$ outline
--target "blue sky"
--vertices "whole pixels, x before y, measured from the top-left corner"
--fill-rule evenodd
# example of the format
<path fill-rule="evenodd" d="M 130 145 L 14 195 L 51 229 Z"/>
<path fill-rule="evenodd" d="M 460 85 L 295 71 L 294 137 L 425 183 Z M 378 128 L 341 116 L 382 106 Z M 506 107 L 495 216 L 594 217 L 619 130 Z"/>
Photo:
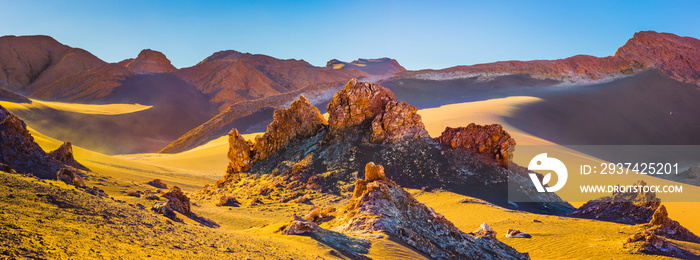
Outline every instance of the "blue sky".
<path fill-rule="evenodd" d="M 178 67 L 190 67 L 217 51 L 231 49 L 245 52 L 266 54 L 274 57 L 303 59 L 318 67 L 334 58 L 349 61 L 359 58 L 392 57 L 409 69 L 440 68 L 505 60 L 555 59 L 580 54 L 609 57 L 638 30 L 653 30 L 700 38 L 700 1 L 224 1 L 220 2 L 170 1 L 15 1 L 0 0 L 0 35 L 49 35 L 67 45 L 86 49 L 105 61 L 114 62 L 136 56 L 141 49 L 149 48 L 161 51 Z"/>

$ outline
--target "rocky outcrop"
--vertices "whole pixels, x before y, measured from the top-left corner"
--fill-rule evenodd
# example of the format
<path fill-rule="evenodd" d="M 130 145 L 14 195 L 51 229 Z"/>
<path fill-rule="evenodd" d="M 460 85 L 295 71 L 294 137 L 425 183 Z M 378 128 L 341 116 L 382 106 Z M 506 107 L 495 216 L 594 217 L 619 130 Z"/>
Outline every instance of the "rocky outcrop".
<path fill-rule="evenodd" d="M 235 128 L 228 133 L 229 139 L 229 149 L 228 154 L 229 164 L 227 168 L 227 174 L 229 175 L 249 171 L 252 160 L 254 155 L 253 150 L 253 143 L 243 138 Z"/>
<path fill-rule="evenodd" d="M 388 142 L 396 142 L 401 140 L 423 138 L 430 138 L 422 122 L 421 116 L 417 114 L 417 108 L 403 101 L 390 101 L 385 107 L 384 111 L 372 120 L 371 128 L 370 141 L 375 143 Z"/>
<path fill-rule="evenodd" d="M 464 148 L 485 156 L 486 158 L 494 161 L 499 165 L 507 168 L 512 155 L 516 141 L 498 124 L 485 125 L 483 126 L 472 123 L 465 127 L 452 128 L 447 127 L 443 132 L 436 140 L 441 144 L 451 148 Z"/>
<path fill-rule="evenodd" d="M 348 82 L 344 88 L 335 94 L 327 106 L 327 110 L 329 114 L 329 129 L 332 134 L 338 134 L 346 128 L 358 125 L 369 125 L 379 115 L 383 113 L 388 103 L 395 100 L 394 94 L 389 90 L 377 84 L 364 82 L 358 82 L 357 79 L 353 79 Z"/>
<path fill-rule="evenodd" d="M 660 204 L 660 200 L 656 198 L 655 193 L 643 193 L 640 188 L 640 192 L 616 192 L 611 195 L 594 200 L 589 201 L 567 215 L 571 217 L 593 219 L 607 221 L 625 224 L 638 224 L 647 223 L 651 220 L 652 216 Z M 647 184 L 643 181 L 639 181 L 633 184 L 635 186 L 646 186 Z"/>
<path fill-rule="evenodd" d="M 48 153 L 48 157 L 66 165 L 68 165 L 78 169 L 84 170 L 88 170 L 87 168 L 75 160 L 73 154 L 73 150 L 71 142 L 64 142 L 61 146 L 52 152 Z"/>
<path fill-rule="evenodd" d="M 420 251 L 432 258 L 439 259 L 527 259 L 527 256 L 518 252 L 510 246 L 491 238 L 481 238 L 466 234 L 457 228 L 440 214 L 419 202 L 410 194 L 393 182 L 383 177 L 383 166 L 367 165 L 364 180 L 358 180 L 355 185 L 355 192 L 348 205 L 339 209 L 335 220 L 330 222 L 336 231 L 345 232 L 369 232 L 378 231 L 385 232 Z"/>
<path fill-rule="evenodd" d="M 626 243 L 624 243 L 623 247 L 636 253 L 642 253 L 646 254 L 670 256 L 682 258 L 693 257 L 698 257 L 682 249 L 673 243 L 662 237 L 654 234 L 648 231 L 644 231 L 635 234 L 627 239 Z"/>
<path fill-rule="evenodd" d="M 65 147 L 52 155 L 47 154 L 34 140 L 29 132 L 25 123 L 0 105 L 0 162 L 9 166 L 17 172 L 35 175 L 40 178 L 49 179 L 56 179 L 56 173 L 67 165 L 72 167 L 79 166 L 75 168 L 87 170 L 86 168 L 70 158 L 64 156 L 69 147 Z"/>
<path fill-rule="evenodd" d="M 179 187 L 173 185 L 170 190 L 161 196 L 168 199 L 166 205 L 170 208 L 176 211 L 181 213 L 186 216 L 191 216 L 190 200 L 182 191 Z"/>
<path fill-rule="evenodd" d="M 317 108 L 312 105 L 304 96 L 300 96 L 298 100 L 292 103 L 288 109 L 279 109 L 274 112 L 273 122 L 267 126 L 267 130 L 263 136 L 256 137 L 253 149 L 256 161 L 264 159 L 286 146 L 291 141 L 295 139 L 309 137 L 314 135 L 323 127 L 328 123 Z"/>
<path fill-rule="evenodd" d="M 697 243 L 700 243 L 700 238 L 686 228 L 680 225 L 680 223 L 676 221 L 669 218 L 668 213 L 664 205 L 660 205 L 654 213 L 651 220 L 648 224 L 644 225 L 646 231 L 650 232 L 655 235 L 673 239 Z"/>
<path fill-rule="evenodd" d="M 172 72 L 177 70 L 171 63 L 163 53 L 156 51 L 148 49 L 144 49 L 138 54 L 137 58 L 133 59 L 127 59 L 118 63 L 133 71 L 141 74 L 146 73 L 163 73 Z"/>
<path fill-rule="evenodd" d="M 395 73 L 400 72 L 406 71 L 406 69 L 399 64 L 395 59 L 385 58 L 378 59 L 360 59 L 353 61 L 349 63 L 333 59 L 327 62 L 326 67 L 333 69 L 353 69 L 363 71 L 369 74 L 374 75 L 390 75 Z"/>
<path fill-rule="evenodd" d="M 57 172 L 57 179 L 66 183 L 80 187 L 84 187 L 86 186 L 84 181 L 80 175 L 69 169 L 65 168 L 63 168 Z"/>
<path fill-rule="evenodd" d="M 162 189 L 166 189 L 168 188 L 167 184 L 160 179 L 155 179 L 153 180 L 146 183 L 146 184 L 150 185 L 154 187 Z"/>
<path fill-rule="evenodd" d="M 3 89 L 0 88 L 0 101 L 7 101 L 17 103 L 31 103 L 33 102 L 29 99 L 21 95 L 13 93 L 13 92 Z"/>

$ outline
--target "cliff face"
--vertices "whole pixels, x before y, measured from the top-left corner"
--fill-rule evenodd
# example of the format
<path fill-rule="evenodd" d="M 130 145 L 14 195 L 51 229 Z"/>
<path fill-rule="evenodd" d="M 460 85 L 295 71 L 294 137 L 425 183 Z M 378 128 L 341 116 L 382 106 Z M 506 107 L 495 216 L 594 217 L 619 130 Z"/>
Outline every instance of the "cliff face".
<path fill-rule="evenodd" d="M 515 74 L 525 74 L 538 79 L 551 79 L 575 83 L 584 83 L 599 80 L 603 80 L 636 73 L 649 68 L 657 68 L 679 81 L 700 84 L 700 40 L 688 37 L 682 37 L 668 33 L 659 33 L 651 31 L 642 31 L 637 33 L 623 46 L 618 49 L 614 56 L 602 57 L 596 57 L 585 55 L 580 55 L 558 60 L 506 61 L 466 66 L 458 66 L 440 70 L 424 70 L 401 73 L 396 77 L 435 80 L 440 80 L 475 77 L 488 79 L 499 76 Z"/>

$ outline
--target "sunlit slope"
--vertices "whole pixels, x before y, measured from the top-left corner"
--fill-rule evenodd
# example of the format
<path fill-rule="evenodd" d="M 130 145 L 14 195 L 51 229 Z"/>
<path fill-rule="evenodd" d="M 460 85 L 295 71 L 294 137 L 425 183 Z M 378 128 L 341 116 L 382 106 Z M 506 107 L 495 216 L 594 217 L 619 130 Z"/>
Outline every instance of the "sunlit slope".
<path fill-rule="evenodd" d="M 84 104 L 74 103 L 56 102 L 33 100 L 32 98 L 32 103 L 17 103 L 4 101 L 0 101 L 0 105 L 1 105 L 11 111 L 15 109 L 26 110 L 34 108 L 38 109 L 47 108 L 64 111 L 85 114 L 114 115 L 126 114 L 141 111 L 151 108 L 153 107 L 139 104 Z"/>

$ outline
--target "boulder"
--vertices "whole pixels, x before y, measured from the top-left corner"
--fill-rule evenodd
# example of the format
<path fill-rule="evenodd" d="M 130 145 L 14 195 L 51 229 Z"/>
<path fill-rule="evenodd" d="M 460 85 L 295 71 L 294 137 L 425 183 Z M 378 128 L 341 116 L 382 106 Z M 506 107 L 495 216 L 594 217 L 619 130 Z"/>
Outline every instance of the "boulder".
<path fill-rule="evenodd" d="M 220 199 L 219 203 L 215 204 L 218 206 L 223 206 L 236 207 L 240 206 L 240 202 L 234 197 L 228 196 L 222 196 Z"/>
<path fill-rule="evenodd" d="M 483 155 L 488 159 L 495 161 L 499 166 L 508 167 L 508 163 L 512 156 L 516 142 L 499 124 L 483 125 L 477 125 L 472 123 L 465 127 L 452 128 L 447 127 L 443 132 L 436 140 L 441 144 L 450 148 L 465 148 L 479 154 Z"/>
<path fill-rule="evenodd" d="M 12 167 L 3 163 L 0 163 L 0 171 L 3 171 L 9 173 L 17 173 Z"/>
<path fill-rule="evenodd" d="M 496 231 L 491 228 L 487 223 L 482 223 L 477 230 L 473 231 L 474 234 L 481 236 L 487 237 L 489 238 L 496 239 L 496 235 L 497 235 Z"/>
<path fill-rule="evenodd" d="M 168 218 L 175 220 L 177 220 L 178 219 L 175 212 L 173 210 L 167 202 L 156 202 L 152 208 L 151 210 L 158 214 L 161 214 Z"/>
<path fill-rule="evenodd" d="M 507 238 L 531 238 L 531 235 L 527 234 L 529 233 L 522 232 L 518 230 L 514 229 L 508 229 L 505 236 Z"/>
<path fill-rule="evenodd" d="M 365 177 L 364 181 L 367 182 L 372 182 L 377 180 L 381 180 L 388 181 L 387 177 L 385 176 L 384 169 L 382 165 L 376 165 L 372 162 L 369 162 L 365 167 Z"/>
<path fill-rule="evenodd" d="M 190 200 L 182 191 L 178 186 L 172 186 L 169 191 L 161 196 L 168 199 L 167 204 L 170 208 L 183 214 L 183 215 L 190 216 L 192 212 L 190 208 Z"/>
<path fill-rule="evenodd" d="M 288 235 L 300 235 L 310 233 L 315 231 L 320 228 L 313 222 L 298 216 L 293 216 L 291 221 L 285 226 L 283 230 L 283 234 Z"/>
<path fill-rule="evenodd" d="M 154 180 L 147 182 L 147 184 L 157 188 L 167 189 L 168 187 L 166 183 L 165 183 L 160 179 L 154 179 Z"/>
<path fill-rule="evenodd" d="M 86 186 L 84 181 L 80 175 L 69 169 L 65 168 L 63 168 L 57 172 L 57 179 L 66 183 L 80 187 L 84 187 Z"/>

